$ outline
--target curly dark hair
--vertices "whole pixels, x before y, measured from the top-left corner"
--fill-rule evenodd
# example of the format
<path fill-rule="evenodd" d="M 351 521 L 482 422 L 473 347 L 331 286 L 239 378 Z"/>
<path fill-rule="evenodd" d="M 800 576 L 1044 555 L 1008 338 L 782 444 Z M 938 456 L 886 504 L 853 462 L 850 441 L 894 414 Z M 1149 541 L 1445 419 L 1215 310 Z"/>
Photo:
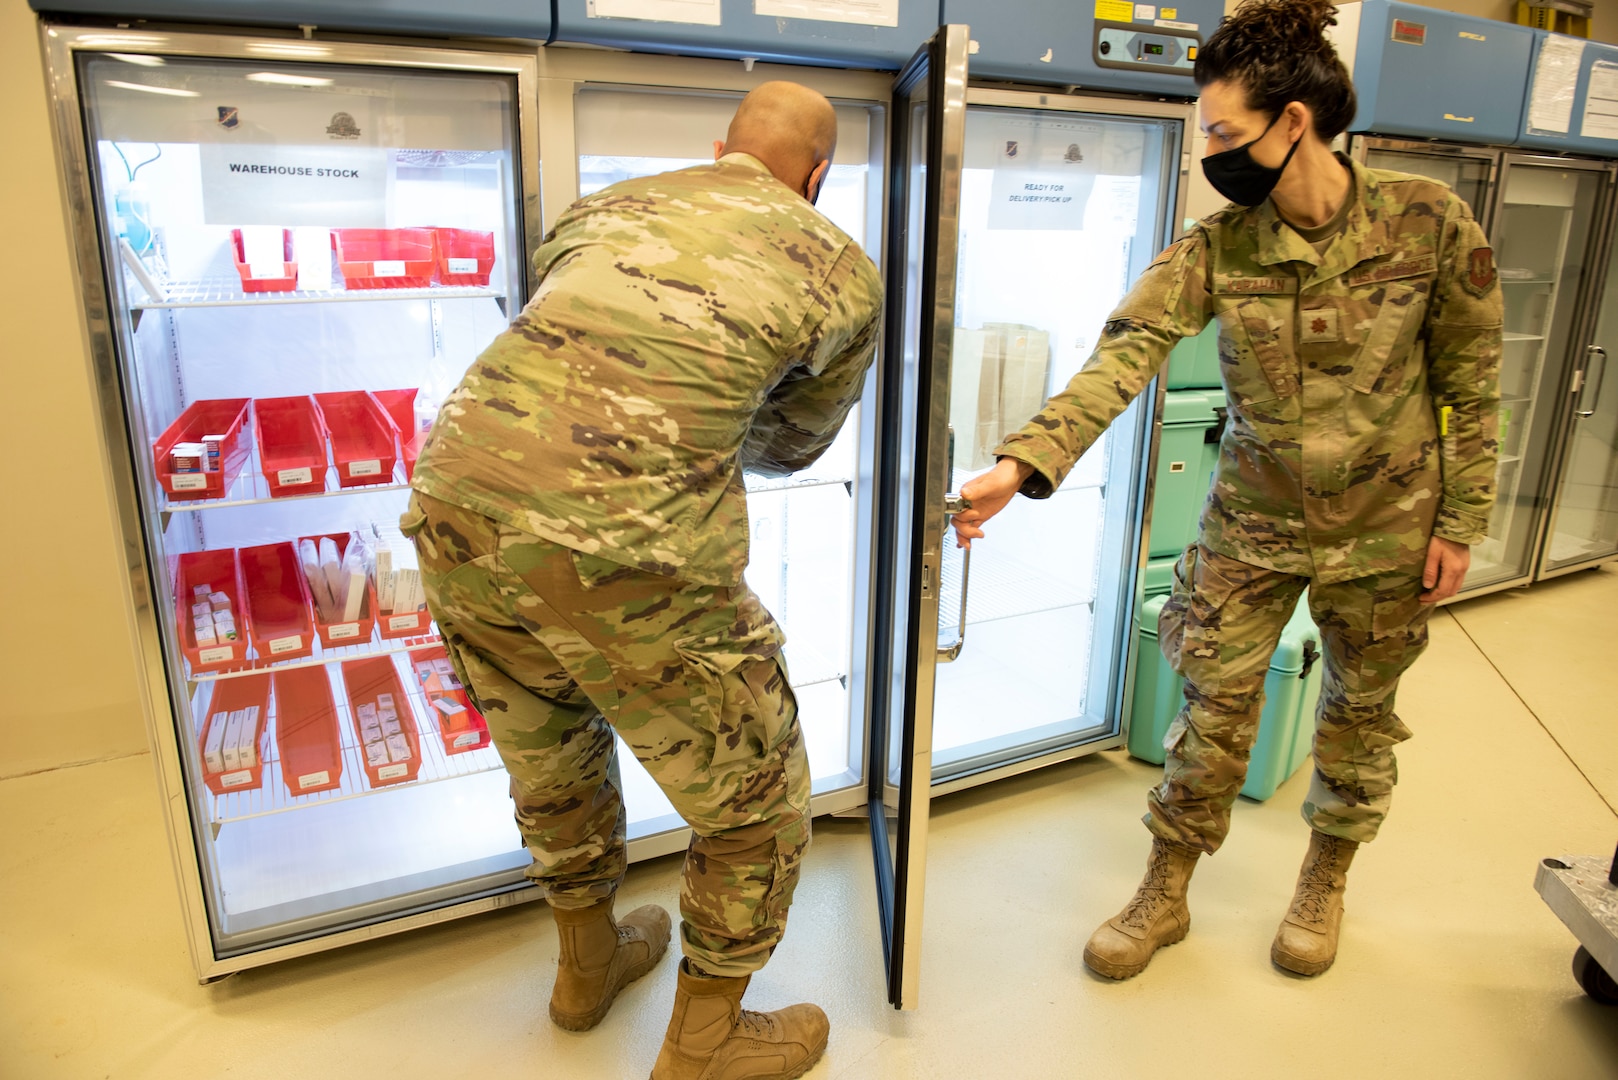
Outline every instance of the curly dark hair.
<path fill-rule="evenodd" d="M 1351 77 L 1324 32 L 1336 23 L 1336 7 L 1328 0 L 1244 0 L 1233 14 L 1222 19 L 1195 59 L 1194 78 L 1199 89 L 1213 82 L 1226 81 L 1245 88 L 1248 108 L 1275 117 L 1291 101 L 1299 101 L 1312 109 L 1316 134 L 1328 141 L 1348 128 L 1357 107 Z"/>

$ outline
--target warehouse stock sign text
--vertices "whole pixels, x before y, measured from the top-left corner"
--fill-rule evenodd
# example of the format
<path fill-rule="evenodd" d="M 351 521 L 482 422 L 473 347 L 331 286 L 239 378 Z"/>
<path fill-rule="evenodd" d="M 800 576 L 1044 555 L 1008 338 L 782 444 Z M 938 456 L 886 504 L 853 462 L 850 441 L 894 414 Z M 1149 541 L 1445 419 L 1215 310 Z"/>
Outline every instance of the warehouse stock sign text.
<path fill-rule="evenodd" d="M 215 225 L 253 225 L 347 227 L 385 227 L 388 151 L 379 148 L 307 146 L 237 146 L 204 144 L 200 147 L 205 222 Z"/>

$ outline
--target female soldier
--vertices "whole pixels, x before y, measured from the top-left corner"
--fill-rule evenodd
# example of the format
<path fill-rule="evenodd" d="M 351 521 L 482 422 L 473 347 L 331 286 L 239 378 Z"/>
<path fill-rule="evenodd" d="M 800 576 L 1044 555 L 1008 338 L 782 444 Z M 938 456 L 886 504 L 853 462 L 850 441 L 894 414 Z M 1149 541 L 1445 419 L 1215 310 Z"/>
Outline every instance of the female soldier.
<path fill-rule="evenodd" d="M 1280 634 L 1304 590 L 1324 642 L 1326 669 L 1314 743 L 1314 775 L 1302 813 L 1313 831 L 1294 899 L 1271 948 L 1275 964 L 1304 976 L 1322 973 L 1335 959 L 1346 873 L 1357 846 L 1374 838 L 1388 808 L 1396 776 L 1393 746 L 1411 734 L 1393 712 L 1395 684 L 1425 646 L 1431 606 L 1455 594 L 1469 564 L 1469 545 L 1483 540 L 1493 496 L 1502 306 L 1491 252 L 1467 205 L 1442 183 L 1363 167 L 1328 149 L 1356 110 L 1351 79 L 1324 34 L 1336 11 L 1327 0 L 1246 0 L 1209 38 L 1194 64 L 1208 146 L 1203 171 L 1231 204 L 1200 222 L 1155 259 L 1112 315 L 1089 362 L 1032 421 L 997 448 L 997 466 L 962 488 L 972 507 L 955 518 L 958 542 L 968 545 L 1016 493 L 1047 498 L 1087 448 L 1153 377 L 1176 342 L 1218 319 L 1221 371 L 1231 413 L 1197 541 L 1182 554 L 1159 626 L 1161 648 L 1185 681 L 1185 704 L 1167 734 L 1164 780 L 1149 793 L 1146 824 L 1154 838 L 1145 878 L 1132 900 L 1092 936 L 1083 956 L 1093 971 L 1118 980 L 1141 972 L 1157 948 L 1183 939 L 1190 925 L 1185 891 L 1198 857 L 1221 846 L 1258 727 L 1264 678 Z"/>

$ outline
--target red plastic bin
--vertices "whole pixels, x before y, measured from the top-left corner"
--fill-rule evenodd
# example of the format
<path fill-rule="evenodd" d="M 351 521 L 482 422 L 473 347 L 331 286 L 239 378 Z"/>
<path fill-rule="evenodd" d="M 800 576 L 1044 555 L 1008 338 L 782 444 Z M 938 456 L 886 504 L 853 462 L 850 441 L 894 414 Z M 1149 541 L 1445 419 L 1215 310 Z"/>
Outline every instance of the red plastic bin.
<path fill-rule="evenodd" d="M 216 795 L 225 795 L 235 791 L 256 789 L 262 786 L 265 739 L 268 730 L 270 683 L 270 675 L 258 674 L 214 682 L 198 741 L 199 758 L 203 763 L 203 782 Z M 255 727 L 249 738 L 254 758 L 251 763 L 227 765 L 216 771 L 209 767 L 207 753 L 209 738 L 215 724 L 224 724 L 230 713 L 256 706 L 258 712 Z"/>
<path fill-rule="evenodd" d="M 466 690 L 457 684 L 448 686 L 437 680 L 428 669 L 437 661 L 448 661 L 447 651 L 442 645 L 430 648 L 409 651 L 407 661 L 423 690 L 433 714 L 433 725 L 439 736 L 446 754 L 460 754 L 488 746 L 491 740 L 486 720 L 472 703 Z M 441 700 L 461 709 L 439 706 Z"/>
<path fill-rule="evenodd" d="M 399 435 L 400 450 L 404 460 L 407 480 L 413 479 L 413 468 L 428 437 L 428 432 L 416 431 L 415 405 L 418 389 L 374 390 L 373 395 L 392 419 Z"/>
<path fill-rule="evenodd" d="M 420 741 L 412 708 L 390 655 L 343 662 L 341 667 L 349 708 L 350 719 L 365 771 L 372 787 L 409 782 L 417 778 L 422 762 Z M 386 760 L 374 762 L 366 745 L 360 714 L 361 705 L 377 703 L 381 694 L 392 695 L 400 733 L 409 750 L 409 757 L 401 761 Z"/>
<path fill-rule="evenodd" d="M 276 739 L 283 782 L 293 797 L 340 788 L 343 766 L 339 724 L 329 676 L 325 666 L 314 666 L 277 671 L 272 676 L 276 708 Z"/>
<path fill-rule="evenodd" d="M 398 434 L 395 421 L 374 395 L 366 391 L 315 393 L 315 398 L 327 426 L 340 487 L 347 488 L 388 483 L 392 482 Z"/>
<path fill-rule="evenodd" d="M 308 394 L 290 397 L 256 399 L 253 403 L 261 469 L 273 498 L 322 493 L 326 490 L 327 448 L 328 432 L 318 404 Z"/>
<path fill-rule="evenodd" d="M 360 615 L 357 620 L 347 622 L 341 621 L 328 623 L 321 620 L 318 608 L 311 599 L 310 610 L 317 635 L 323 647 L 329 648 L 369 643 L 373 635 L 377 605 L 374 583 L 367 577 Z M 352 538 L 352 534 L 326 534 L 335 542 L 340 560 L 345 555 Z M 300 542 L 306 538 L 318 545 L 323 536 L 299 537 Z"/>
<path fill-rule="evenodd" d="M 438 247 L 437 267 L 439 283 L 448 286 L 488 286 L 495 259 L 494 232 L 446 228 L 436 228 Z"/>
<path fill-rule="evenodd" d="M 405 228 L 401 229 L 333 229 L 333 243 L 336 250 L 339 269 L 347 289 L 425 288 L 431 285 L 436 273 L 438 257 L 437 238 L 434 230 L 429 228 Z"/>
<path fill-rule="evenodd" d="M 282 229 L 284 259 L 281 276 L 253 277 L 252 272 L 254 268 L 245 262 L 243 237 L 241 229 L 233 229 L 231 233 L 235 266 L 240 277 L 243 291 L 247 293 L 294 291 L 297 284 L 297 265 L 293 258 L 292 236 L 290 230 Z"/>
<path fill-rule="evenodd" d="M 310 611 L 311 602 L 294 545 L 289 541 L 240 549 L 237 553 L 245 586 L 251 638 L 260 664 L 311 657 L 315 638 Z"/>
<path fill-rule="evenodd" d="M 248 417 L 249 398 L 196 401 L 188 406 L 164 431 L 153 445 L 155 474 L 171 501 L 222 498 L 242 471 L 249 457 L 249 445 L 243 436 Z M 170 467 L 170 453 L 177 443 L 201 441 L 205 435 L 225 435 L 221 453 L 221 468 L 216 472 L 174 473 Z"/>
<path fill-rule="evenodd" d="M 181 650 L 189 664 L 192 675 L 246 669 L 250 627 L 237 553 L 233 548 L 186 553 L 176 557 L 171 576 L 175 586 L 176 630 Z M 200 585 L 209 585 L 212 592 L 222 592 L 229 598 L 237 632 L 236 640 L 205 646 L 198 646 L 191 609 L 197 601 L 193 591 Z"/>

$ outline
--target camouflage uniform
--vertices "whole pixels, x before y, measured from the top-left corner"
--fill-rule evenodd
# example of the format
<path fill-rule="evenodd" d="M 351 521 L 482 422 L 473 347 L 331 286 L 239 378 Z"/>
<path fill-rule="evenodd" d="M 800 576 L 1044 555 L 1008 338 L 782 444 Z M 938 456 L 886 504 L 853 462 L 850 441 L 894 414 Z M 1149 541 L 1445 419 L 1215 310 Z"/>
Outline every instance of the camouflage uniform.
<path fill-rule="evenodd" d="M 1175 343 L 1219 319 L 1221 370 L 1231 412 L 1216 473 L 1201 519 L 1199 542 L 1180 559 L 1175 598 L 1164 607 L 1159 642 L 1186 679 L 1186 705 L 1170 731 L 1166 779 L 1153 795 L 1148 823 L 1156 834 L 1212 852 L 1222 840 L 1258 722 L 1263 675 L 1282 628 L 1305 585 L 1325 642 L 1327 672 L 1317 725 L 1315 783 L 1304 814 L 1317 829 L 1350 839 L 1370 840 L 1384 816 L 1394 776 L 1392 745 L 1409 735 L 1392 711 L 1394 684 L 1425 644 L 1425 609 L 1415 601 L 1430 536 L 1471 544 L 1483 539 L 1494 494 L 1502 302 L 1489 246 L 1465 203 L 1440 182 L 1353 165 L 1353 203 L 1342 231 L 1319 252 L 1281 220 L 1270 201 L 1254 208 L 1227 207 L 1199 223 L 1155 260 L 1106 323 L 1102 342 L 1083 370 L 996 453 L 1034 466 L 1023 493 L 1048 497 L 1085 449 L 1149 382 Z"/>
<path fill-rule="evenodd" d="M 535 255 L 543 282 L 525 310 L 479 357 L 443 406 L 414 474 L 415 495 L 400 525 L 415 539 L 431 610 L 511 775 L 518 823 L 535 860 L 530 872 L 559 907 L 582 907 L 614 891 L 624 872 L 624 815 L 614 753 L 616 730 L 693 830 L 681 900 L 685 954 L 711 975 L 740 976 L 762 967 L 780 937 L 809 832 L 809 771 L 775 621 L 741 580 L 748 556 L 744 468 L 777 476 L 808 466 L 829 446 L 863 387 L 881 317 L 881 279 L 860 247 L 748 155 L 730 154 L 716 163 L 615 185 L 570 207 Z"/>

